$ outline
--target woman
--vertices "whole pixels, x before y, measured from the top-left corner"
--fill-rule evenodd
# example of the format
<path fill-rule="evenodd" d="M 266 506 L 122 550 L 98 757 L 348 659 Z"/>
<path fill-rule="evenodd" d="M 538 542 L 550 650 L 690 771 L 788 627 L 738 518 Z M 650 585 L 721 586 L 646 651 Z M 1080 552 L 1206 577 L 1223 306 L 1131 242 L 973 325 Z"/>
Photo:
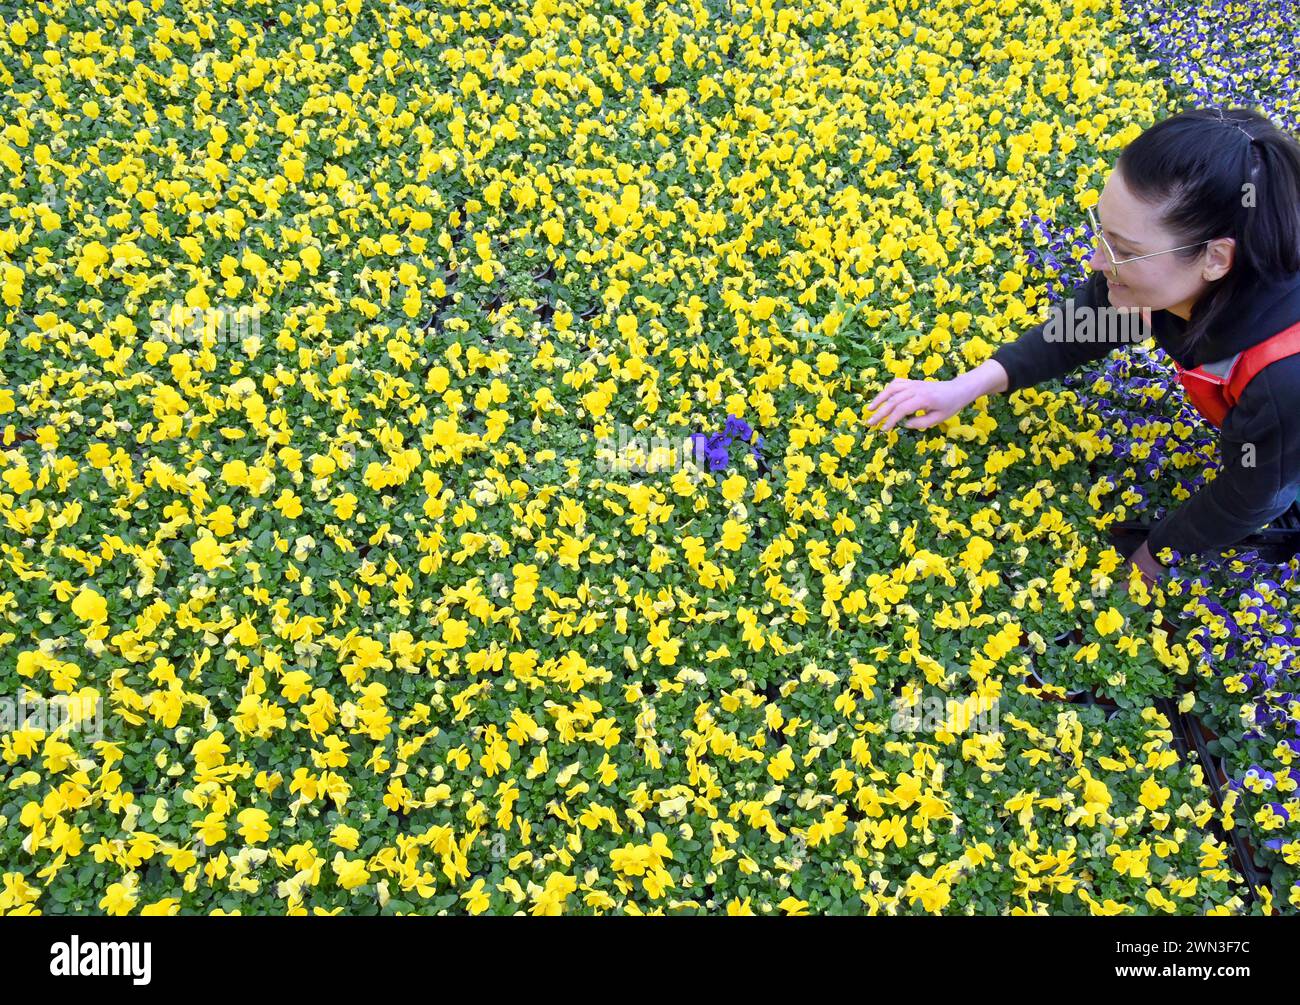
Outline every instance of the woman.
<path fill-rule="evenodd" d="M 1150 324 L 1143 327 L 1175 362 L 1174 372 L 1199 410 L 1220 429 L 1221 472 L 1183 504 L 1156 523 L 1130 559 L 1150 586 L 1161 573 L 1161 549 L 1172 548 L 1182 555 L 1226 549 L 1279 517 L 1300 512 L 1300 245 L 1300 143 L 1251 110 L 1206 108 L 1185 111 L 1152 126 L 1123 150 L 1091 214 L 1100 239 L 1088 264 L 1094 274 L 1071 293 L 1073 311 L 1054 308 L 1056 331 L 1063 314 L 1078 323 L 1094 307 L 1129 308 Z M 936 425 L 986 393 L 1015 391 L 1063 375 L 1114 350 L 1118 342 L 1045 337 L 1047 321 L 1000 348 L 985 363 L 948 381 L 895 379 L 867 406 L 880 430 L 889 430 L 906 416 L 925 413 L 904 423 L 915 430 Z M 1230 375 L 1235 393 L 1224 393 Z"/>

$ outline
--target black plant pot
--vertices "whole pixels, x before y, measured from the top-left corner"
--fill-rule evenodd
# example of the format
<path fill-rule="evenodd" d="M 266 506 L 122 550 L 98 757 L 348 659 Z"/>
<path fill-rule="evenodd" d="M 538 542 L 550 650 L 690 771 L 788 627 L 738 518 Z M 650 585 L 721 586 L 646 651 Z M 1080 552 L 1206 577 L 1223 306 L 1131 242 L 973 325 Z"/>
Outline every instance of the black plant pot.
<path fill-rule="evenodd" d="M 1047 696 L 1053 700 L 1059 700 L 1069 702 L 1073 702 L 1085 693 L 1085 689 L 1068 690 L 1056 684 L 1040 672 L 1036 660 L 1031 657 L 1030 675 L 1041 686 L 1056 687 L 1064 693 L 1064 698 L 1057 698 L 1053 695 Z"/>

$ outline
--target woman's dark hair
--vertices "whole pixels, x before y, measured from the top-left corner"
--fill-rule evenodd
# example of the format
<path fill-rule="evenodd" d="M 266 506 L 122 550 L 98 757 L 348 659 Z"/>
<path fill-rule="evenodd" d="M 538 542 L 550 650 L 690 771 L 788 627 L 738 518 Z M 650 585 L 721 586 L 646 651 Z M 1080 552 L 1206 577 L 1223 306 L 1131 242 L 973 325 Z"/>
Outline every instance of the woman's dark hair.
<path fill-rule="evenodd" d="M 1177 237 L 1179 246 L 1231 236 L 1236 242 L 1232 269 L 1222 278 L 1213 282 L 1194 306 L 1185 336 L 1189 347 L 1199 345 L 1223 318 L 1243 314 L 1255 284 L 1300 272 L 1300 143 L 1264 116 L 1250 109 L 1205 107 L 1185 110 L 1151 126 L 1123 149 L 1116 165 L 1135 196 L 1152 205 L 1164 207 L 1160 222 Z M 1188 260 L 1204 252 L 1203 246 L 1175 253 Z"/>

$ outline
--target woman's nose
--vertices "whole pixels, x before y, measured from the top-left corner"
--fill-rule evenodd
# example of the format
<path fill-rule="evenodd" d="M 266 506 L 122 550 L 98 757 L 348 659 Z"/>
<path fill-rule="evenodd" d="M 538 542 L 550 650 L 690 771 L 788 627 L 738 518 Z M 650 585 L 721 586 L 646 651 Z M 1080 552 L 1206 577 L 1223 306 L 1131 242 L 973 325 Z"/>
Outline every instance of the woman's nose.
<path fill-rule="evenodd" d="M 1107 272 L 1111 269 L 1111 264 L 1104 250 L 1098 241 L 1093 252 L 1087 263 L 1092 270 L 1098 272 Z"/>

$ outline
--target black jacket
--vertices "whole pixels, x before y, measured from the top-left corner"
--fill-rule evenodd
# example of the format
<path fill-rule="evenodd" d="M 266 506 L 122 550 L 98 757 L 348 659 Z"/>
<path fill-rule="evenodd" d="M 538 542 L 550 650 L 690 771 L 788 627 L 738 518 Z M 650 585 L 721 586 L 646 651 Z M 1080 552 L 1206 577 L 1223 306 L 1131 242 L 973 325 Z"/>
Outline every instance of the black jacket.
<path fill-rule="evenodd" d="M 1223 421 L 1219 439 L 1222 466 L 1216 477 L 1152 527 L 1148 537 L 1148 548 L 1157 559 L 1161 549 L 1168 546 L 1183 555 L 1227 549 L 1286 512 L 1300 491 L 1300 354 L 1273 362 L 1254 377 Z M 1226 322 L 1192 354 L 1183 345 L 1187 322 L 1165 310 L 1151 312 L 1151 330 L 1155 343 L 1185 368 L 1227 359 L 1300 321 L 1300 273 L 1286 279 L 1260 285 L 1247 312 Z M 992 354 L 1009 374 L 1008 393 L 1058 377 L 1125 347 L 1122 342 L 1051 340 L 1044 337 L 1045 321 Z M 1095 273 L 1065 297 L 1074 299 L 1074 308 L 1110 305 L 1104 273 Z M 1064 311 L 1057 319 L 1058 331 L 1069 321 Z M 1169 380 L 1176 383 L 1176 373 L 1169 367 Z"/>

